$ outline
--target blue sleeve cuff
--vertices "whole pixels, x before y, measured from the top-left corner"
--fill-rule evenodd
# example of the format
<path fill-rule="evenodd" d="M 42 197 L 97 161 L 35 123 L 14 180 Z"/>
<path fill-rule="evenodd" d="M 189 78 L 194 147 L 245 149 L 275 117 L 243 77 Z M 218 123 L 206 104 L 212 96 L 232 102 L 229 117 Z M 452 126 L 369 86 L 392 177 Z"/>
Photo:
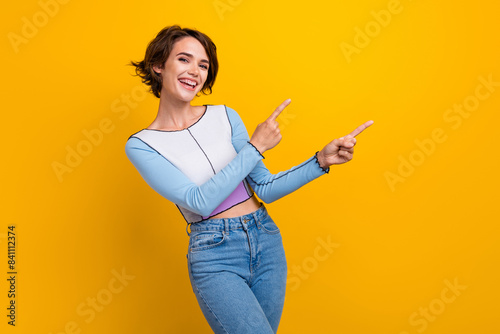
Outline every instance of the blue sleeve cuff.
<path fill-rule="evenodd" d="M 319 161 L 317 157 L 317 155 L 319 152 L 318 150 L 315 154 L 315 162 L 317 163 L 318 167 L 322 169 L 324 173 L 328 174 L 330 170 L 330 167 L 328 167 L 325 169 L 321 167 Z"/>
<path fill-rule="evenodd" d="M 257 151 L 262 158 L 262 159 L 266 159 L 265 158 L 257 148 L 249 141 L 247 141 L 248 143 L 249 144 Z"/>

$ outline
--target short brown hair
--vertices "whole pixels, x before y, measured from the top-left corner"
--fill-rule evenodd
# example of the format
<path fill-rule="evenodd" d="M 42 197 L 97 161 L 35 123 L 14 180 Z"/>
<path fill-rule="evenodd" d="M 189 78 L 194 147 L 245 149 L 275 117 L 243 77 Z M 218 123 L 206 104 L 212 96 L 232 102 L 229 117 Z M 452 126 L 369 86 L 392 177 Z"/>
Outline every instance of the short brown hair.
<path fill-rule="evenodd" d="M 206 35 L 194 29 L 186 28 L 182 28 L 178 25 L 164 27 L 149 44 L 146 50 L 144 60 L 137 62 L 131 61 L 128 65 L 134 66 L 136 74 L 142 78 L 142 82 L 151 87 L 149 90 L 159 99 L 162 86 L 162 76 L 154 71 L 153 66 L 163 67 L 164 64 L 173 48 L 174 43 L 181 38 L 190 36 L 196 38 L 203 46 L 209 58 L 209 66 L 207 78 L 200 92 L 206 95 L 212 93 L 212 86 L 214 85 L 218 70 L 218 62 L 217 58 L 216 47 L 212 40 Z"/>

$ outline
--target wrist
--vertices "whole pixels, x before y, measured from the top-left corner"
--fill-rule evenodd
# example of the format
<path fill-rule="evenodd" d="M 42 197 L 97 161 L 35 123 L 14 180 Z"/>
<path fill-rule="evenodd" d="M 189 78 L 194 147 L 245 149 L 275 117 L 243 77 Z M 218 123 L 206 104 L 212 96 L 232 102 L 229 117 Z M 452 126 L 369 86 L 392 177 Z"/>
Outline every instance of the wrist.
<path fill-rule="evenodd" d="M 326 161 L 326 159 L 324 155 L 323 150 L 316 152 L 316 161 L 321 169 L 326 173 L 328 173 L 330 170 L 330 166 Z"/>
<path fill-rule="evenodd" d="M 326 160 L 324 156 L 323 150 L 320 151 L 316 153 L 316 158 L 321 169 L 326 170 L 330 167 L 329 166 L 326 162 Z"/>
<path fill-rule="evenodd" d="M 265 151 L 261 149 L 263 148 L 258 147 L 253 143 L 250 141 L 247 142 L 260 154 L 262 158 L 264 158 L 263 154 L 264 152 Z"/>

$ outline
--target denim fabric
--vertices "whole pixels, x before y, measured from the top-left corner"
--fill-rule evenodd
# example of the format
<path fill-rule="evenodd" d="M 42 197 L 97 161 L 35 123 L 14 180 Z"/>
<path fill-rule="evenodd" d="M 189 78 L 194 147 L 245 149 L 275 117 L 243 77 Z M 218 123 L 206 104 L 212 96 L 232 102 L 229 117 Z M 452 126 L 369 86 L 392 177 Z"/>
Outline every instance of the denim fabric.
<path fill-rule="evenodd" d="M 246 334 L 244 333 L 261 334 L 276 333 L 281 318 L 285 296 L 287 272 L 287 265 L 280 230 L 268 214 L 263 204 L 259 209 L 252 213 L 240 217 L 230 218 L 210 219 L 188 225 L 189 245 L 187 256 L 189 276 L 192 287 L 204 316 L 215 333 Z"/>

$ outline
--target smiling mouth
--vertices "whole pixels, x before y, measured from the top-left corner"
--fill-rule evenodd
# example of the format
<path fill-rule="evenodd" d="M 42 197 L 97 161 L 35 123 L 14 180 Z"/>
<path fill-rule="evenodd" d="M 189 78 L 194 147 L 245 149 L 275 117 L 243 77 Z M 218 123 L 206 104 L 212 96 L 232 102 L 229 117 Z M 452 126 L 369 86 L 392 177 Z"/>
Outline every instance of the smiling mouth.
<path fill-rule="evenodd" d="M 182 86 L 189 90 L 195 90 L 197 83 L 195 81 L 186 79 L 179 79 L 178 81 L 180 82 Z"/>

